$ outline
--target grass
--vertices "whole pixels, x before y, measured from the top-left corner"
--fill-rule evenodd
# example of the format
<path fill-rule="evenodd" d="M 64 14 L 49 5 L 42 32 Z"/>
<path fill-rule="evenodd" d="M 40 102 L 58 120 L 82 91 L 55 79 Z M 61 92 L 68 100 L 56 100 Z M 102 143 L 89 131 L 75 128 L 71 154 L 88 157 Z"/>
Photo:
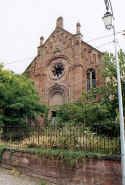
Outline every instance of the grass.
<path fill-rule="evenodd" d="M 48 185 L 48 181 L 46 180 L 42 180 L 40 184 L 41 185 Z"/>
<path fill-rule="evenodd" d="M 77 163 L 82 162 L 87 159 L 91 158 L 92 159 L 118 159 L 121 157 L 118 155 L 107 154 L 92 152 L 88 152 L 82 151 L 72 150 L 54 149 L 43 149 L 36 147 L 38 148 L 26 148 L 22 150 L 21 149 L 17 149 L 13 150 L 9 149 L 5 146 L 4 145 L 4 149 L 6 149 L 13 153 L 19 151 L 26 153 L 33 154 L 37 156 L 38 157 L 43 157 L 51 160 L 58 160 L 62 161 L 62 166 L 64 163 L 66 164 L 70 167 L 74 167 Z"/>

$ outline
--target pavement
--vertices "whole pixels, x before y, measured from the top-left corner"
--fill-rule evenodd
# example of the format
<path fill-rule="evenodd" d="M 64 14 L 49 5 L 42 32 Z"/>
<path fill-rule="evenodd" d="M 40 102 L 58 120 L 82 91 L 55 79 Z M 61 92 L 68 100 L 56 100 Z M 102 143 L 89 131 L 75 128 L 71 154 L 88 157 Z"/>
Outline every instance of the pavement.
<path fill-rule="evenodd" d="M 0 168 L 0 185 L 41 185 L 43 184 L 41 180 L 36 178 L 31 177 L 19 174 L 19 172 L 18 171 L 3 169 L 5 168 Z"/>

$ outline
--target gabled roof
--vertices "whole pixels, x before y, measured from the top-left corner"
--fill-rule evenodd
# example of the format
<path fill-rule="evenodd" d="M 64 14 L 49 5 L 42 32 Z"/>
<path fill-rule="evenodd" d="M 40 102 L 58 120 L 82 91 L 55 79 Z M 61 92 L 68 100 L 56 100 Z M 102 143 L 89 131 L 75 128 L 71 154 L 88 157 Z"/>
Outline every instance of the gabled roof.
<path fill-rule="evenodd" d="M 55 29 L 50 35 L 44 43 L 43 46 L 45 46 L 45 45 L 49 39 L 55 32 L 57 29 L 59 29 L 73 37 L 74 36 L 77 34 L 73 34 L 63 28 L 56 28 Z M 82 40 L 82 43 L 90 47 L 95 50 L 101 54 L 105 54 L 104 53 L 100 51 L 96 48 L 86 42 Z"/>
<path fill-rule="evenodd" d="M 71 36 L 73 36 L 73 34 L 62 28 L 55 28 L 55 29 L 50 35 L 44 43 L 43 46 L 45 46 L 45 45 L 49 39 L 56 31 L 56 30 L 60 30 L 59 29 L 68 34 Z"/>
<path fill-rule="evenodd" d="M 58 30 L 62 30 L 61 31 L 66 33 L 72 37 L 73 37 L 78 34 L 73 34 L 66 30 L 61 26 L 56 26 L 55 30 L 53 31 L 43 44 L 42 47 L 44 47 L 49 40 L 52 35 Z M 100 51 L 91 45 L 82 40 L 82 44 L 86 45 L 92 49 L 97 50 L 95 51 L 99 52 L 102 56 L 104 53 Z M 35 63 L 35 59 L 36 60 L 38 56 L 37 55 L 26 69 L 25 71 L 27 71 L 33 63 L 34 61 Z M 61 18 L 62 20 L 63 21 L 62 17 L 61 17 L 60 16 L 57 20 L 57 25 L 58 23 L 58 19 L 60 19 Z M 62 22 L 61 24 L 63 24 Z M 78 23 L 77 24 L 78 26 Z M 80 24 L 79 25 L 80 27 Z"/>

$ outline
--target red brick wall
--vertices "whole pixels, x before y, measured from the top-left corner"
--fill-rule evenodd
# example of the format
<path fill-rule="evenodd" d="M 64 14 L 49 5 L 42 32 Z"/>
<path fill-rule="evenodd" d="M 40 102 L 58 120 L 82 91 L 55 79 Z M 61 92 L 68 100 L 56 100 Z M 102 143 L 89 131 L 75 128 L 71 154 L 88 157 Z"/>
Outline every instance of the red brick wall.
<path fill-rule="evenodd" d="M 1 165 L 5 166 L 10 168 L 15 167 L 23 173 L 27 174 L 28 175 L 39 177 L 42 179 L 46 179 L 49 183 L 49 185 L 51 184 L 62 185 L 121 185 L 121 165 L 119 160 L 108 160 L 86 159 L 72 168 L 64 162 L 63 161 L 46 159 L 41 157 L 38 157 L 34 154 L 30 154 L 22 152 L 17 151 L 10 155 L 10 151 L 6 151 L 3 153 L 3 157 Z"/>

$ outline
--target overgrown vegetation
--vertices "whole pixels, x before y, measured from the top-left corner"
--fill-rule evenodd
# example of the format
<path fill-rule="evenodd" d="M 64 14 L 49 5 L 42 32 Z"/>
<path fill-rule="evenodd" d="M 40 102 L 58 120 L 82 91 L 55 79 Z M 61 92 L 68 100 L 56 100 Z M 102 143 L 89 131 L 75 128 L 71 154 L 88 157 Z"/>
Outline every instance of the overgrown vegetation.
<path fill-rule="evenodd" d="M 29 137 L 24 136 L 20 141 L 12 141 L 10 140 L 6 142 L 2 140 L 0 140 L 0 144 L 4 144 L 9 147 L 16 148 L 23 148 L 21 149 L 27 148 L 31 148 L 35 147 L 45 149 L 53 149 L 74 150 L 81 150 L 90 152 L 90 151 L 102 153 L 106 153 L 119 154 L 120 152 L 120 138 L 118 135 L 117 137 L 111 136 L 113 137 L 102 135 L 102 134 L 98 128 L 96 132 L 92 132 L 89 127 L 88 127 L 81 125 L 75 126 L 71 124 L 64 124 L 66 125 L 60 128 L 55 126 L 43 127 L 34 127 L 29 133 Z"/>
<path fill-rule="evenodd" d="M 104 152 L 103 148 L 110 152 L 120 151 L 119 136 L 119 123 L 118 102 L 117 85 L 116 72 L 115 59 L 112 54 L 106 53 L 104 57 L 104 64 L 103 69 L 99 70 L 102 75 L 104 83 L 101 87 L 93 88 L 88 93 L 83 93 L 77 102 L 73 103 L 66 103 L 63 105 L 51 107 L 51 109 L 56 111 L 56 117 L 52 118 L 54 121 L 48 119 L 48 112 L 49 108 L 44 105 L 40 105 L 39 97 L 38 96 L 33 85 L 33 82 L 23 75 L 17 75 L 4 69 L 1 65 L 0 69 L 0 89 L 1 87 L 0 96 L 0 126 L 2 131 L 3 139 L 11 140 L 16 147 L 16 141 L 20 139 L 20 144 L 23 146 L 38 146 L 52 149 L 65 149 L 69 150 L 78 149 L 86 150 L 90 151 L 90 149 L 94 151 L 100 147 L 101 151 Z M 121 49 L 119 55 L 121 78 L 121 82 L 123 93 L 123 104 L 125 104 L 125 59 L 125 55 Z M 44 128 L 37 127 L 38 131 L 35 131 L 30 128 L 31 122 L 32 122 L 38 126 L 39 116 L 43 115 L 45 122 Z"/>
<path fill-rule="evenodd" d="M 117 77 L 116 73 L 116 69 L 115 58 L 112 54 L 108 53 L 105 53 L 104 58 L 104 64 L 103 69 L 100 69 L 100 73 L 102 74 L 103 82 L 102 86 L 95 88 L 91 89 L 88 93 L 83 93 L 81 97 L 77 102 L 73 103 L 66 103 L 63 105 L 52 108 L 56 111 L 56 115 L 55 122 L 59 127 L 62 127 L 65 123 L 70 124 L 71 122 L 75 125 L 79 125 L 84 124 L 93 132 L 96 132 L 96 128 L 100 128 L 102 132 L 100 134 L 103 136 L 108 136 L 112 137 L 117 136 L 121 133 L 119 133 L 120 127 L 119 123 L 118 102 Z M 121 80 L 123 99 L 123 106 L 125 103 L 125 56 L 124 51 L 120 50 L 118 55 L 119 57 Z"/>
<path fill-rule="evenodd" d="M 4 69 L 3 66 L 0 66 L 0 126 L 3 130 L 2 135 L 3 139 L 4 139 L 8 140 L 11 136 L 12 141 L 13 140 L 21 139 L 23 131 L 27 136 L 28 134 L 28 129 L 30 128 L 27 126 L 32 124 L 30 123 L 38 124 L 39 120 L 39 117 L 47 111 L 47 106 L 43 105 L 40 104 L 40 99 L 37 93 L 33 84 L 33 81 L 28 79 L 25 75 L 18 75 L 13 72 Z M 20 130 L 20 126 L 22 130 L 21 129 L 20 135 L 17 136 L 16 133 L 17 130 Z"/>
<path fill-rule="evenodd" d="M 42 157 L 48 159 L 57 160 L 62 161 L 62 166 L 67 164 L 69 167 L 73 167 L 78 163 L 83 161 L 89 158 L 93 159 L 119 159 L 120 157 L 119 155 L 105 154 L 93 152 L 79 151 L 72 150 L 68 150 L 56 149 L 57 150 L 49 149 L 43 149 L 36 147 L 38 148 L 33 148 L 21 150 L 18 149 L 14 150 L 9 149 L 5 147 L 3 148 L 5 148 L 14 154 L 14 152 L 20 151 L 21 152 L 25 153 L 34 154 L 38 156 L 36 157 Z"/>
<path fill-rule="evenodd" d="M 64 127 L 67 124 L 75 126 L 83 126 L 83 125 L 89 128 L 91 132 L 96 132 L 96 130 L 100 129 L 100 134 L 104 136 L 108 136 L 112 137 L 119 136 L 120 132 L 119 134 L 120 127 L 119 129 L 119 121 L 116 116 L 113 117 L 108 109 L 105 104 L 102 103 L 102 101 L 98 102 L 90 103 L 86 103 L 83 101 L 79 100 L 78 102 L 74 103 L 67 103 L 65 104 L 54 108 L 56 111 L 57 115 L 55 119 L 55 125 L 60 128 Z M 85 94 L 82 95 L 85 96 Z"/>

